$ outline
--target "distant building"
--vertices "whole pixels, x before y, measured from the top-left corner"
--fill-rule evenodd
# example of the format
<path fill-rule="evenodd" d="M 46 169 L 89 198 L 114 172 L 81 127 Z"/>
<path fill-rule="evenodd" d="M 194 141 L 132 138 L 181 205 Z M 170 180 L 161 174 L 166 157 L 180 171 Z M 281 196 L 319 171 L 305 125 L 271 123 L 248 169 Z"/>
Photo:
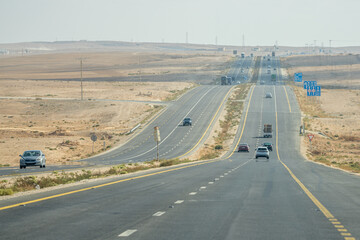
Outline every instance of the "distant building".
<path fill-rule="evenodd" d="M 5 49 L 0 49 L 0 55 L 8 55 L 9 54 L 9 50 Z"/>

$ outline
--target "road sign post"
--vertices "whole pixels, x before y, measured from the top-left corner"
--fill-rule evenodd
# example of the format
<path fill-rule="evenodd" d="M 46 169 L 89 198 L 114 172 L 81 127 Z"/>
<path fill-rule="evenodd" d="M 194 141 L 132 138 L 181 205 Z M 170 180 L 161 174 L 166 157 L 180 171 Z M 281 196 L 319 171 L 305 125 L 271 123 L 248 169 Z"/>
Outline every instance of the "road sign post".
<path fill-rule="evenodd" d="M 159 142 L 161 141 L 159 127 L 157 126 L 155 127 L 154 128 L 154 139 L 157 145 L 157 161 L 159 161 Z"/>
<path fill-rule="evenodd" d="M 315 135 L 311 134 L 306 135 L 308 136 L 310 144 L 310 149 L 312 147 L 311 143 L 313 138 L 315 137 L 313 136 Z"/>
<path fill-rule="evenodd" d="M 97 140 L 97 136 L 94 134 L 93 133 L 90 137 L 93 142 L 92 151 L 93 154 L 94 152 L 94 144 Z"/>

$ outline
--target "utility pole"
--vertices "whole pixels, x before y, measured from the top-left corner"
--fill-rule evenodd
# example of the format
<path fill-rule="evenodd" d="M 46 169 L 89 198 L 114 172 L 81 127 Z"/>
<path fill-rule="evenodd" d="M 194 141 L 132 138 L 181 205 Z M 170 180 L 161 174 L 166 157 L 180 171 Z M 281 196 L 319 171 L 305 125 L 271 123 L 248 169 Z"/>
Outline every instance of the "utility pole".
<path fill-rule="evenodd" d="M 245 37 L 243 33 L 242 38 L 242 44 L 243 52 L 245 52 Z"/>
<path fill-rule="evenodd" d="M 188 44 L 188 32 L 186 32 L 186 44 Z"/>
<path fill-rule="evenodd" d="M 140 58 L 140 54 L 139 56 L 138 62 L 139 72 L 139 81 L 141 82 L 142 81 L 141 74 L 141 67 L 140 63 L 141 59 Z"/>
<path fill-rule="evenodd" d="M 331 53 L 331 41 L 333 40 L 329 40 L 329 53 Z"/>
<path fill-rule="evenodd" d="M 80 73 L 81 89 L 81 100 L 83 100 L 83 60 L 87 59 L 82 57 L 77 59 L 80 60 Z"/>
<path fill-rule="evenodd" d="M 82 85 L 83 77 L 83 73 L 82 75 L 83 71 L 83 60 L 81 57 L 80 61 L 81 71 L 81 100 L 83 100 L 83 83 Z"/>

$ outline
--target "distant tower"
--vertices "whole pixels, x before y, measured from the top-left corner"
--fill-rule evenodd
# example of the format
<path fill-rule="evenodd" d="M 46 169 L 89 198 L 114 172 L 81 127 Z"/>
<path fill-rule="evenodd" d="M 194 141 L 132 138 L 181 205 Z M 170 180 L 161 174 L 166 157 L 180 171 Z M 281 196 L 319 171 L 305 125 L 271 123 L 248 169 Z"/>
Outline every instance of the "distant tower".
<path fill-rule="evenodd" d="M 216 35 L 215 40 L 215 44 L 217 47 L 218 41 L 218 37 Z"/>
<path fill-rule="evenodd" d="M 243 33 L 242 38 L 242 44 L 243 52 L 245 52 L 245 37 Z"/>
<path fill-rule="evenodd" d="M 186 32 L 186 44 L 188 44 L 188 32 Z"/>

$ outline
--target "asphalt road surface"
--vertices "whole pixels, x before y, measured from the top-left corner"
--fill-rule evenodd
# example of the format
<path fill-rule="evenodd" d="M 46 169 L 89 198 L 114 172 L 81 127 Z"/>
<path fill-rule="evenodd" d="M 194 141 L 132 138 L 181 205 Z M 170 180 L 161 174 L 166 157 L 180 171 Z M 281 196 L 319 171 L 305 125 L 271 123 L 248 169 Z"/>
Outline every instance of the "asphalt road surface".
<path fill-rule="evenodd" d="M 356 239 L 360 238 L 360 177 L 304 160 L 299 151 L 299 142 L 300 111 L 294 95 L 290 88 L 281 84 L 281 78 L 274 83 L 266 72 L 267 63 L 263 63 L 259 81 L 264 80 L 265 84 L 258 84 L 251 89 L 233 147 L 239 142 L 247 142 L 251 148 L 250 153 L 231 152 L 226 158 L 218 161 L 207 161 L 156 170 L 92 182 L 79 186 L 74 186 L 33 195 L 0 201 L 0 239 L 173 239 Z M 272 142 L 274 149 L 270 154 L 270 159 L 254 159 L 254 148 L 266 141 Z M 262 138 L 262 125 L 265 123 L 273 124 L 274 131 L 271 139 Z M 272 92 L 274 98 L 265 98 L 265 92 Z M 276 64 L 277 60 L 272 60 L 271 64 Z"/>

